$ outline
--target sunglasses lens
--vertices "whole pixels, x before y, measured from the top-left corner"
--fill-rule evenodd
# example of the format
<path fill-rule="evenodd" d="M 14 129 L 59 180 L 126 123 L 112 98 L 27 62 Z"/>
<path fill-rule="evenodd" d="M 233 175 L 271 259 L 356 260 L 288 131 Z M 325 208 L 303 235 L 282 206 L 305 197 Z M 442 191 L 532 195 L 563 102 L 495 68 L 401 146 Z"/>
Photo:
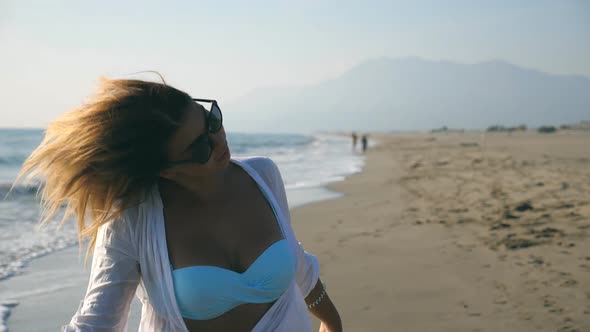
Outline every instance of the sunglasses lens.
<path fill-rule="evenodd" d="M 214 133 L 220 130 L 222 125 L 222 116 L 221 111 L 215 102 L 214 104 L 213 102 L 212 108 L 209 115 L 209 131 L 213 133 Z"/>
<path fill-rule="evenodd" d="M 196 162 L 205 164 L 209 159 L 211 154 L 211 147 L 208 140 L 203 140 L 194 145 L 192 151 L 192 159 Z"/>

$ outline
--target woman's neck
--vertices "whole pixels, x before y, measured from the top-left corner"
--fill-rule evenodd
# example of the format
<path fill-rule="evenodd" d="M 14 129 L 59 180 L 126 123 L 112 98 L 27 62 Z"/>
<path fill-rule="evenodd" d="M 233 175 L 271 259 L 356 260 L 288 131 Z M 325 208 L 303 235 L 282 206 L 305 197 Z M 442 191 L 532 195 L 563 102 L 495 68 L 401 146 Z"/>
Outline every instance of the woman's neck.
<path fill-rule="evenodd" d="M 159 178 L 159 187 L 167 196 L 177 198 L 181 197 L 186 199 L 187 198 L 202 203 L 212 203 L 223 199 L 225 196 L 227 185 L 230 180 L 233 168 L 231 164 L 221 172 L 202 178 L 189 178 L 176 181 L 164 178 Z"/>

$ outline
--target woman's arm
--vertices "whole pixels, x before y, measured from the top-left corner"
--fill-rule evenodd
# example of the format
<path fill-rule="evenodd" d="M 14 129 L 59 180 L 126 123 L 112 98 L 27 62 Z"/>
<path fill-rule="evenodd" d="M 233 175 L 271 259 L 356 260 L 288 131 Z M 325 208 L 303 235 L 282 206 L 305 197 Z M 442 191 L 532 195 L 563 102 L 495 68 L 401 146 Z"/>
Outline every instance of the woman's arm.
<path fill-rule="evenodd" d="M 138 262 L 133 256 L 131 246 L 127 239 L 127 229 L 121 227 L 120 219 L 103 225 L 99 230 L 94 250 L 88 287 L 84 298 L 77 311 L 68 324 L 61 329 L 66 332 L 75 331 L 126 331 L 130 305 L 137 287 L 140 280 L 140 275 Z M 120 223 L 119 225 L 113 225 L 113 223 Z"/>
<path fill-rule="evenodd" d="M 305 301 L 311 313 L 319 319 L 322 323 L 322 327 L 320 328 L 320 332 L 326 331 L 327 332 L 338 332 L 342 331 L 342 323 L 338 312 L 328 295 L 324 285 L 319 278 L 316 285 L 305 299 Z"/>

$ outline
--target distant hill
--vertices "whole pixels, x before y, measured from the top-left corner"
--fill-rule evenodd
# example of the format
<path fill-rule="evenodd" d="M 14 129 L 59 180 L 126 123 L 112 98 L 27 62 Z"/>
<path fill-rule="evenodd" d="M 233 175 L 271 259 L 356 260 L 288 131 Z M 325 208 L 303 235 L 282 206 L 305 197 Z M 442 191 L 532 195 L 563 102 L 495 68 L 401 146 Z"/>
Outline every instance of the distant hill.
<path fill-rule="evenodd" d="M 492 61 L 475 64 L 460 64 L 444 61 L 429 61 L 414 57 L 397 59 L 381 58 L 363 62 L 335 79 L 322 82 L 314 86 L 261 88 L 224 106 L 230 113 L 226 116 L 229 130 L 242 131 L 303 132 L 322 130 L 422 130 L 447 126 L 451 128 L 486 128 L 492 124 L 509 125 L 525 124 L 530 127 L 571 123 L 590 119 L 590 79 L 586 77 L 553 75 L 521 67 L 502 61 Z"/>

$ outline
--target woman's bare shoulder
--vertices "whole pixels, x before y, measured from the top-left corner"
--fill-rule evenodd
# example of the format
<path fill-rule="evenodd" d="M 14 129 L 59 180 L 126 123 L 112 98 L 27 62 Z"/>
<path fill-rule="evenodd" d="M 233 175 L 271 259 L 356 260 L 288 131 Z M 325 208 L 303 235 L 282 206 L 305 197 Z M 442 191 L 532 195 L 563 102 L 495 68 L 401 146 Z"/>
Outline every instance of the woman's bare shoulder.
<path fill-rule="evenodd" d="M 261 156 L 255 156 L 253 157 L 249 157 L 237 159 L 239 162 L 244 163 L 253 169 L 261 176 L 267 180 L 273 180 L 276 175 L 278 171 L 278 167 L 273 160 L 267 157 Z"/>

